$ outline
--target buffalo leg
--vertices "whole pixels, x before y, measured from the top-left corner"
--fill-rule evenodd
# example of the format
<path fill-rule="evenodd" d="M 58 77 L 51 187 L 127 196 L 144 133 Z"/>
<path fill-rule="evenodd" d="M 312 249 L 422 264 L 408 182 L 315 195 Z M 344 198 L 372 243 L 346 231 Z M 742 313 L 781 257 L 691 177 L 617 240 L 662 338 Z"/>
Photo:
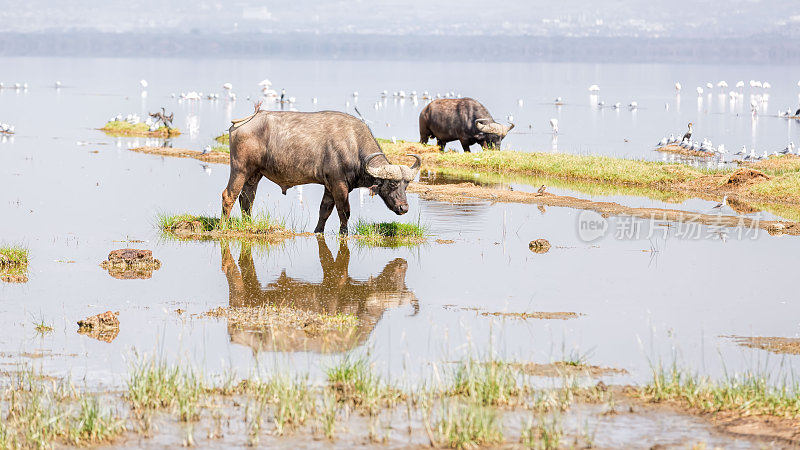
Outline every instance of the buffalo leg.
<path fill-rule="evenodd" d="M 232 208 L 244 185 L 248 178 L 248 174 L 232 165 L 231 168 L 228 185 L 222 193 L 222 219 L 224 220 L 229 219 Z"/>
<path fill-rule="evenodd" d="M 246 182 L 239 196 L 239 201 L 243 216 L 252 216 L 252 208 L 256 194 L 257 189 L 259 182 L 261 179 L 261 174 L 255 174 Z"/>
<path fill-rule="evenodd" d="M 335 203 L 334 198 L 331 192 L 328 188 L 325 188 L 324 194 L 320 206 L 318 223 L 314 231 L 316 233 L 324 233 L 325 224 L 333 209 Z"/>
<path fill-rule="evenodd" d="M 437 138 L 437 146 L 439 146 L 440 150 L 441 151 L 443 152 L 445 150 L 446 142 Z"/>
<path fill-rule="evenodd" d="M 344 183 L 339 183 L 333 186 L 331 192 L 332 192 L 335 204 L 340 221 L 340 229 L 339 233 L 342 235 L 348 234 L 348 223 L 350 215 L 350 208 L 348 196 L 349 192 Z"/>
<path fill-rule="evenodd" d="M 461 139 L 460 142 L 464 152 L 471 152 L 470 148 L 471 142 L 471 141 L 465 139 Z"/>

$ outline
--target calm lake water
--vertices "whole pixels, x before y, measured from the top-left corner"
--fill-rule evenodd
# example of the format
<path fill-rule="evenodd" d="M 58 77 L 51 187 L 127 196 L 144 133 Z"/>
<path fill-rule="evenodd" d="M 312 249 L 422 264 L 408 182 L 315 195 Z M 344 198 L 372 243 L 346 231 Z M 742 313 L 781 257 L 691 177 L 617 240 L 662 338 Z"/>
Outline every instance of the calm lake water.
<path fill-rule="evenodd" d="M 263 77 L 297 98 L 297 110 L 335 109 L 350 112 L 356 103 L 377 137 L 417 140 L 417 115 L 425 103 L 391 99 L 392 91 L 443 93 L 450 91 L 480 99 L 500 122 L 510 113 L 518 126 L 503 145 L 520 150 L 602 154 L 647 159 L 663 159 L 652 147 L 666 133 L 682 134 L 688 121 L 695 122 L 695 135 L 733 149 L 755 145 L 759 151 L 782 149 L 790 139 L 799 142 L 797 122 L 763 114 L 754 120 L 749 113 L 749 86 L 733 105 L 716 90 L 698 100 L 694 86 L 726 79 L 731 87 L 740 79 L 770 81 L 768 113 L 798 105 L 795 67 L 587 64 L 452 64 L 397 62 L 8 58 L 0 60 L 0 82 L 28 82 L 29 90 L 0 89 L 0 121 L 15 124 L 18 135 L 0 142 L 0 242 L 25 244 L 31 251 L 30 280 L 23 284 L 0 283 L 0 362 L 15 365 L 24 353 L 44 352 L 32 363 L 51 373 L 69 373 L 91 384 L 120 385 L 135 350 L 191 360 L 213 372 L 231 366 L 245 374 L 251 367 L 290 363 L 296 370 L 314 373 L 347 348 L 327 348 L 313 340 L 280 347 L 271 336 L 231 330 L 225 322 L 192 316 L 219 306 L 290 299 L 311 309 L 353 312 L 365 320 L 354 347 L 370 353 L 384 374 L 413 379 L 431 369 L 429 363 L 489 354 L 542 362 L 580 355 L 593 364 L 623 368 L 630 372 L 616 381 L 647 381 L 652 363 L 677 361 L 703 373 L 792 366 L 798 357 L 780 357 L 736 346 L 727 335 L 798 336 L 800 307 L 794 296 L 800 238 L 703 229 L 699 238 L 678 236 L 678 225 L 632 240 L 621 235 L 630 224 L 623 218 L 610 218 L 611 234 L 590 244 L 577 235 L 580 210 L 482 202 L 464 205 L 424 201 L 410 194 L 411 212 L 399 218 L 360 189 L 350 194 L 353 220 L 422 222 L 432 236 L 429 244 L 407 249 L 367 248 L 334 236 L 297 238 L 272 248 L 213 242 L 179 242 L 163 238 L 154 226 L 159 212 L 218 213 L 228 167 L 129 152 L 127 148 L 145 143 L 143 139 L 111 138 L 96 130 L 116 113 L 144 114 L 165 105 L 185 133 L 172 142 L 177 147 L 200 149 L 229 126 L 229 119 L 249 115 Z M 323 189 L 315 185 L 290 189 L 285 197 L 274 184 L 263 180 L 255 208 L 281 218 L 296 231 L 312 231 Z M 148 280 L 117 280 L 98 266 L 111 250 L 130 246 L 151 249 L 164 265 Z M 112 343 L 101 342 L 76 333 L 76 320 L 107 310 L 120 311 L 121 331 Z M 582 315 L 572 320 L 507 320 L 482 316 L 481 312 L 567 311 Z M 169 96 L 190 90 L 221 93 L 223 83 L 231 82 L 239 100 L 186 102 Z M 605 103 L 638 101 L 638 110 L 593 107 L 587 87 L 599 83 Z M 633 195 L 583 194 L 638 206 L 677 206 Z M 546 237 L 554 247 L 542 256 L 528 250 L 529 240 Z M 712 202 L 687 198 L 676 207 L 707 212 Z M 32 324 L 41 320 L 54 324 L 55 332 L 40 338 Z M 561 131 L 555 144 L 547 121 L 558 117 Z M 339 227 L 335 213 L 328 222 L 329 234 Z M 675 96 L 674 81 L 684 84 L 680 100 Z M 138 82 L 148 80 L 147 95 L 143 97 Z M 551 105 L 556 96 L 564 97 L 565 106 Z M 378 95 L 385 88 L 391 95 L 384 103 Z M 433 239 L 453 239 L 454 244 L 437 244 Z M 575 193 L 567 186 L 552 191 Z"/>

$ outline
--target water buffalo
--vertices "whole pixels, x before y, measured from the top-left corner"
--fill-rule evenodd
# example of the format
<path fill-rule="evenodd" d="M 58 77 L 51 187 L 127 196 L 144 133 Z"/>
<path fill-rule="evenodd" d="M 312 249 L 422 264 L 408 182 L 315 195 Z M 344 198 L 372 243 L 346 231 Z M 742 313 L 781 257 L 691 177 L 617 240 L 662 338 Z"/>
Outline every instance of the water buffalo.
<path fill-rule="evenodd" d="M 328 111 L 307 113 L 301 112 L 257 111 L 249 117 L 234 121 L 230 129 L 230 174 L 227 187 L 222 193 L 223 219 L 229 218 L 233 204 L 238 196 L 243 214 L 250 215 L 258 183 L 263 176 L 279 185 L 284 193 L 293 186 L 311 183 L 321 184 L 325 187 L 315 233 L 323 233 L 325 224 L 335 204 L 340 220 L 340 233 L 346 234 L 350 211 L 348 194 L 357 187 L 370 187 L 370 193 L 379 195 L 389 209 L 399 215 L 405 214 L 409 208 L 405 192 L 408 183 L 416 177 L 421 163 L 420 156 L 413 155 L 417 160 L 412 167 L 390 164 L 368 127 L 355 117 L 340 112 Z"/>
<path fill-rule="evenodd" d="M 419 119 L 420 142 L 424 144 L 432 137 L 437 138 L 437 144 L 443 152 L 447 142 L 459 140 L 464 151 L 469 152 L 469 146 L 478 142 L 484 149 L 491 147 L 499 148 L 501 141 L 514 126 L 514 124 L 504 125 L 495 122 L 491 115 L 485 107 L 477 101 L 471 98 L 463 98 L 459 99 L 439 99 L 432 102 L 421 111 Z"/>

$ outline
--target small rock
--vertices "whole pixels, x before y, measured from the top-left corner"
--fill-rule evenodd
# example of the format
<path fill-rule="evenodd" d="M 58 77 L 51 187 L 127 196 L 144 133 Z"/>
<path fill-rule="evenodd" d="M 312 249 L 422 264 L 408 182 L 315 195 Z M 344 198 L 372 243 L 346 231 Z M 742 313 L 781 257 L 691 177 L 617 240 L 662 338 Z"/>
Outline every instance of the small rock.
<path fill-rule="evenodd" d="M 544 253 L 548 252 L 551 247 L 550 242 L 545 239 L 537 239 L 529 242 L 529 249 L 535 253 Z"/>
<path fill-rule="evenodd" d="M 161 262 L 153 257 L 151 250 L 125 248 L 111 251 L 108 256 L 107 260 L 101 263 L 101 267 L 105 268 L 112 277 L 120 279 L 146 279 L 151 277 L 154 270 L 158 270 L 161 266 Z"/>
<path fill-rule="evenodd" d="M 77 322 L 79 328 L 78 332 L 98 340 L 109 342 L 113 341 L 119 333 L 119 321 L 118 316 L 119 312 L 106 311 L 106 312 L 92 316 Z"/>

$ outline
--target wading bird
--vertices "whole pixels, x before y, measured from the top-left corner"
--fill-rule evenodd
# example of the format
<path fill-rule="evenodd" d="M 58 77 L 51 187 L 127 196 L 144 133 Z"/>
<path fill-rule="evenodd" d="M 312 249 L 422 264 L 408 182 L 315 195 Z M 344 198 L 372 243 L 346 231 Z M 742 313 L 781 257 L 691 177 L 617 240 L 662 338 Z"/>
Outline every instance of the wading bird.
<path fill-rule="evenodd" d="M 552 129 L 553 134 L 558 134 L 558 120 L 555 118 L 551 118 L 550 121 L 550 125 Z"/>
<path fill-rule="evenodd" d="M 719 203 L 713 207 L 711 208 L 719 210 L 723 208 L 725 206 L 727 206 L 727 196 L 724 196 L 722 202 Z"/>
<path fill-rule="evenodd" d="M 546 189 L 546 185 L 543 184 L 537 191 L 538 196 L 539 195 L 543 195 L 545 193 Z"/>
<path fill-rule="evenodd" d="M 693 132 L 693 123 L 689 122 L 691 123 L 688 123 L 688 130 L 684 135 L 682 139 L 683 140 L 691 140 L 691 139 Z"/>

